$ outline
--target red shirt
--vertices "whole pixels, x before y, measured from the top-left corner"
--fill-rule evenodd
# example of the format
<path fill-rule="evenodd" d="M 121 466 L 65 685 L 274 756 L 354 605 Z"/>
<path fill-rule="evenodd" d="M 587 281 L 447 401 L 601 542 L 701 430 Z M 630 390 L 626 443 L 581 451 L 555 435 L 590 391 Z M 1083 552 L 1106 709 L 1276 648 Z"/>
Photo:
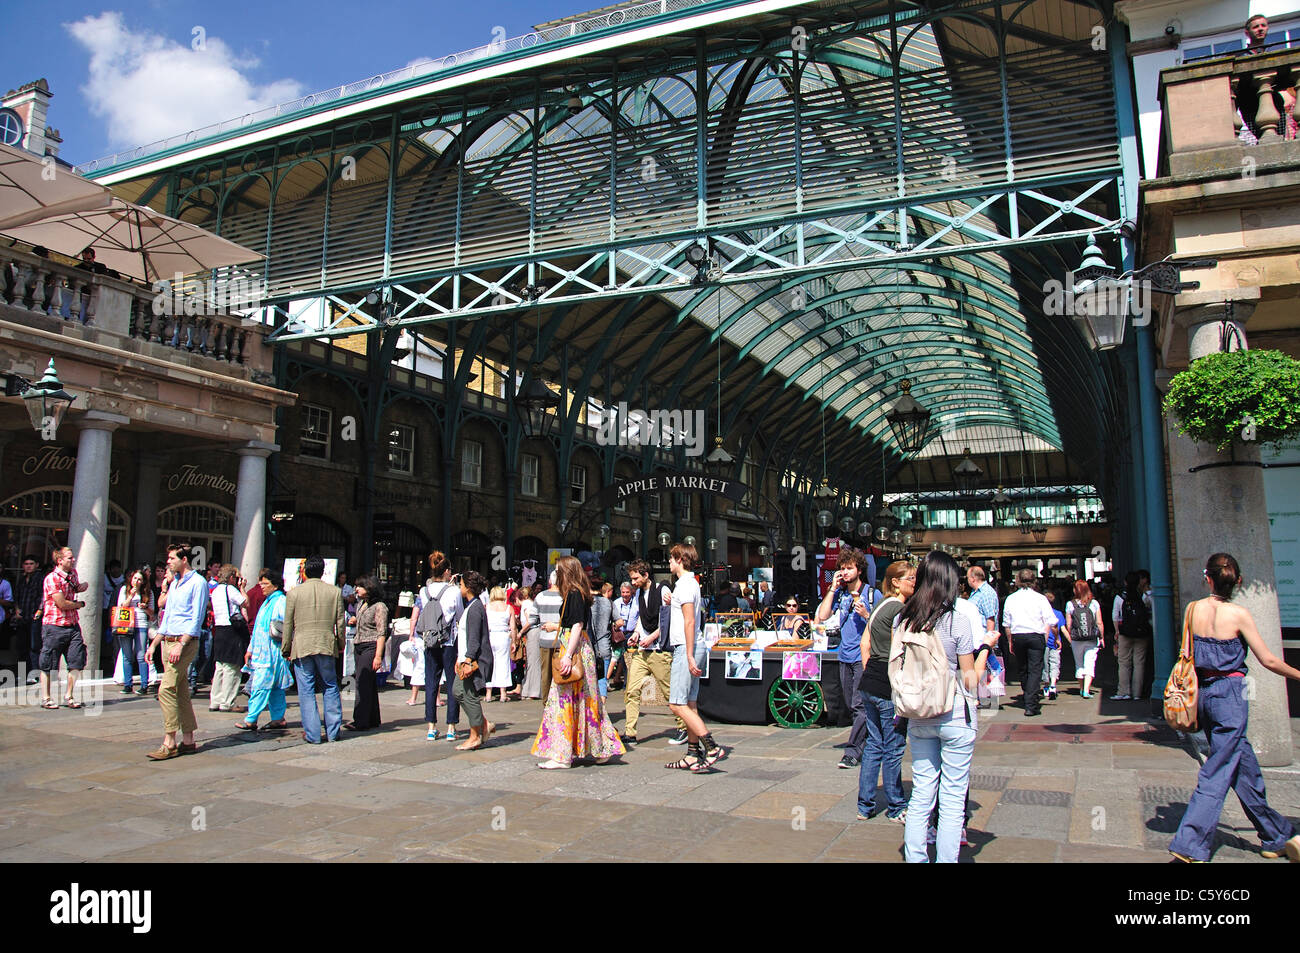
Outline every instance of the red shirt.
<path fill-rule="evenodd" d="M 248 604 L 248 614 L 252 623 L 255 623 L 258 612 L 262 603 L 266 597 L 261 588 L 260 584 L 255 584 L 249 588 L 247 594 Z"/>
<path fill-rule="evenodd" d="M 73 626 L 79 625 L 79 609 L 64 610 L 57 605 L 54 598 L 55 592 L 61 592 L 67 601 L 76 601 L 76 588 L 78 584 L 75 573 L 66 573 L 56 566 L 45 578 L 43 585 L 43 610 L 42 621 L 44 625 Z"/>

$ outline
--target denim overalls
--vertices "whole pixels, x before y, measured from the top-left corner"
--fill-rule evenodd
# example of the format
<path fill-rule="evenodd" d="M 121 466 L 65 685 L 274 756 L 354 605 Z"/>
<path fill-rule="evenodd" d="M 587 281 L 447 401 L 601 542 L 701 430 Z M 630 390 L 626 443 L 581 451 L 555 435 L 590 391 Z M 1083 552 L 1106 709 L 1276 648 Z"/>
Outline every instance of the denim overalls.
<path fill-rule="evenodd" d="M 1199 679 L 1198 713 L 1200 726 L 1209 740 L 1210 752 L 1200 771 L 1197 786 L 1169 850 L 1198 861 L 1208 861 L 1220 814 L 1229 788 L 1233 789 L 1261 839 L 1263 849 L 1279 850 L 1295 832 L 1292 824 L 1266 804 L 1264 783 L 1253 748 L 1246 736 L 1248 708 L 1244 695 L 1246 648 L 1244 639 L 1223 640 L 1193 634 L 1193 652 Z"/>

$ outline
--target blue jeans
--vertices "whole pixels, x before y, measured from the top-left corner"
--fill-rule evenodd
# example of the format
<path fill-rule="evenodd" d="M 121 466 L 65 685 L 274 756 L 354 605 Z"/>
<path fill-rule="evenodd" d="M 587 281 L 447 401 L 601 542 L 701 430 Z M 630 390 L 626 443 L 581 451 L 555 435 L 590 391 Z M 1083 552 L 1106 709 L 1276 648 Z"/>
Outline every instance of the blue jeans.
<path fill-rule="evenodd" d="M 149 671 L 145 651 L 148 642 L 147 629 L 136 627 L 132 641 L 118 636 L 117 640 L 122 656 L 123 687 L 129 689 L 136 674 L 140 676 L 140 688 L 147 689 L 149 682 Z"/>
<path fill-rule="evenodd" d="M 936 860 L 940 863 L 957 863 L 960 845 L 960 831 L 964 818 L 964 806 L 976 733 L 975 728 L 966 726 L 963 707 L 959 700 L 955 719 L 938 724 L 910 723 L 909 731 L 912 753 L 912 794 L 907 810 L 904 841 L 905 860 L 910 863 L 928 863 L 927 828 L 931 812 L 937 799 L 939 807 L 936 844 Z"/>
<path fill-rule="evenodd" d="M 307 741 L 314 744 L 320 742 L 320 716 L 316 706 L 316 694 L 318 690 L 324 693 L 325 726 L 328 740 L 333 742 L 337 739 L 342 723 L 342 708 L 335 660 L 332 655 L 309 655 L 295 660 L 294 667 L 298 691 L 301 721 Z"/>
<path fill-rule="evenodd" d="M 445 674 L 447 695 L 446 710 L 447 726 L 449 730 L 454 729 L 459 722 L 459 702 L 455 697 L 453 688 L 456 676 L 455 665 L 458 647 L 455 644 L 439 648 L 427 649 L 424 653 L 425 679 L 425 705 L 426 723 L 433 725 L 437 724 L 436 704 L 439 692 L 439 678 Z"/>
<path fill-rule="evenodd" d="M 1243 694 L 1243 677 L 1220 677 L 1201 683 L 1198 701 L 1199 722 L 1210 744 L 1210 752 L 1199 772 L 1197 785 L 1169 850 L 1198 861 L 1208 861 L 1220 814 L 1229 788 L 1235 792 L 1247 816 L 1257 831 L 1263 849 L 1279 850 L 1295 832 L 1293 825 L 1267 804 L 1264 783 L 1254 751 L 1246 736 L 1248 707 Z"/>
<path fill-rule="evenodd" d="M 883 773 L 883 785 L 887 800 L 886 811 L 889 817 L 897 817 L 907 805 L 903 789 L 901 766 L 907 739 L 907 721 L 901 720 L 897 731 L 894 724 L 895 710 L 891 700 L 858 690 L 864 706 L 864 714 L 867 730 L 860 767 L 858 795 L 858 813 L 868 817 L 874 810 L 878 775 Z"/>
<path fill-rule="evenodd" d="M 193 692 L 201 675 L 206 669 L 211 668 L 212 654 L 212 632 L 208 629 L 203 629 L 200 636 L 198 652 L 188 674 L 188 679 L 191 691 Z M 206 680 L 210 681 L 210 672 Z"/>

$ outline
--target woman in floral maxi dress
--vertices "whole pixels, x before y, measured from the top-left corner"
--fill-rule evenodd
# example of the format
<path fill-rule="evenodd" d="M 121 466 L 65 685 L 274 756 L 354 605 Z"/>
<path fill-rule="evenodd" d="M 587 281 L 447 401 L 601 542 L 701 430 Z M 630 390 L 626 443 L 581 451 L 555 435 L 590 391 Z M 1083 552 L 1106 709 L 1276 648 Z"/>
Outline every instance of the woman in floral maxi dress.
<path fill-rule="evenodd" d="M 585 573 L 576 557 L 563 556 L 556 563 L 557 586 L 564 602 L 560 626 L 560 644 L 565 674 L 574 665 L 581 665 L 582 680 L 566 685 L 552 683 L 544 708 L 541 725 L 532 749 L 532 755 L 549 759 L 539 764 L 542 769 L 561 769 L 570 767 L 574 759 L 591 758 L 601 765 L 626 752 L 606 712 L 597 687 L 595 655 L 589 638 L 591 594 Z M 573 630 L 575 625 L 581 626 L 575 643 Z"/>

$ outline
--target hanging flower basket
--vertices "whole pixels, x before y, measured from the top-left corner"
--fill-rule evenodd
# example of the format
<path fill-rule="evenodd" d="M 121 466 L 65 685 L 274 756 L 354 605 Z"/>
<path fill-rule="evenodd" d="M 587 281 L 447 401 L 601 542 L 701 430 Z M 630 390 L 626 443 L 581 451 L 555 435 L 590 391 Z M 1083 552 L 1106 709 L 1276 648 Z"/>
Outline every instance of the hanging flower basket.
<path fill-rule="evenodd" d="M 1269 350 L 1239 350 L 1210 354 L 1195 361 L 1186 369 L 1173 377 L 1163 403 L 1164 414 L 1174 417 L 1180 432 L 1198 442 L 1211 444 L 1222 453 L 1235 440 L 1245 444 L 1280 445 L 1300 436 L 1300 362 L 1279 351 Z"/>

